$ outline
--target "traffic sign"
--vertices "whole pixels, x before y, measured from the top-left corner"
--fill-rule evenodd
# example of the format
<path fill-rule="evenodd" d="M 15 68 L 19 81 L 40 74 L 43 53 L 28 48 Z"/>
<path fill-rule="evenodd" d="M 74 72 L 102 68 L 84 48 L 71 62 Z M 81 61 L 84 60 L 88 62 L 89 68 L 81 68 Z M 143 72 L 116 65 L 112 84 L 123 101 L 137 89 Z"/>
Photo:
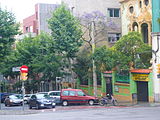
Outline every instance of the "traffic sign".
<path fill-rule="evenodd" d="M 23 64 L 20 68 L 20 72 L 23 73 L 28 73 L 28 66 L 24 65 Z"/>
<path fill-rule="evenodd" d="M 20 71 L 20 67 L 13 67 L 12 70 L 13 72 L 17 72 Z"/>

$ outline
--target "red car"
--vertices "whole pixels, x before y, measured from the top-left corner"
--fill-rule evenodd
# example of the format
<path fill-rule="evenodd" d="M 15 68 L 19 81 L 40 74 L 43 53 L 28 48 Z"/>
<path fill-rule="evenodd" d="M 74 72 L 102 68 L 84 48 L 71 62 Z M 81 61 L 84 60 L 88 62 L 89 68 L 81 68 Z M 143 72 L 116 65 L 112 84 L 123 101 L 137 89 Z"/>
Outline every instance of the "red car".
<path fill-rule="evenodd" d="M 60 96 L 61 102 L 63 106 L 66 106 L 71 103 L 78 104 L 83 104 L 88 103 L 89 105 L 93 105 L 93 104 L 98 102 L 98 98 L 93 96 L 89 96 L 84 93 L 81 89 L 63 89 L 61 90 L 61 94 Z"/>

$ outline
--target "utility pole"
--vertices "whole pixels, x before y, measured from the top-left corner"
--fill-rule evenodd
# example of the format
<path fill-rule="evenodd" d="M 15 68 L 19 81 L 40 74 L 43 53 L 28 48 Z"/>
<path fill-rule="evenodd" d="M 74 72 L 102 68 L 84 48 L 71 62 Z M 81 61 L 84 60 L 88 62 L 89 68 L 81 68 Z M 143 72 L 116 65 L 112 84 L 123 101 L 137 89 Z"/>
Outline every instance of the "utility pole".
<path fill-rule="evenodd" d="M 93 84 L 94 92 L 94 96 L 98 97 L 97 96 L 97 81 L 96 68 L 94 59 L 92 59 L 92 63 L 93 75 Z M 94 22 L 93 20 L 91 25 L 92 33 L 91 31 L 92 43 L 92 54 L 94 54 L 95 50 L 95 44 L 94 31 Z"/>

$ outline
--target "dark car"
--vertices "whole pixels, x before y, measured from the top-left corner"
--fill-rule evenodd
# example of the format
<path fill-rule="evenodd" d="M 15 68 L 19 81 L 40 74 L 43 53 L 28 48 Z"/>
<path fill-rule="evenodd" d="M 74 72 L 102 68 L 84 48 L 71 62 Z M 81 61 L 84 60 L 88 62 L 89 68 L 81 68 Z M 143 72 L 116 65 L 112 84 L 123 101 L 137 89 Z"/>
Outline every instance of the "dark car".
<path fill-rule="evenodd" d="M 83 91 L 84 90 L 78 89 L 63 89 L 61 90 L 61 94 L 60 98 L 63 106 L 66 106 L 71 103 L 74 104 L 84 104 L 88 103 L 90 105 L 94 105 L 92 104 L 98 103 L 98 98 L 93 96 L 86 95 Z"/>
<path fill-rule="evenodd" d="M 6 98 L 4 101 L 5 106 L 11 106 L 18 105 L 22 105 L 23 101 L 22 96 L 17 94 L 13 95 L 11 95 L 7 97 Z"/>
<path fill-rule="evenodd" d="M 29 107 L 31 110 L 34 106 L 36 109 L 47 108 L 55 108 L 56 102 L 55 104 L 55 99 L 51 98 L 49 95 L 43 94 L 33 94 L 30 99 L 29 102 Z"/>
<path fill-rule="evenodd" d="M 1 95 L 0 99 L 2 103 L 3 103 L 7 96 L 12 95 L 14 94 L 12 93 L 0 93 L 0 97 Z"/>

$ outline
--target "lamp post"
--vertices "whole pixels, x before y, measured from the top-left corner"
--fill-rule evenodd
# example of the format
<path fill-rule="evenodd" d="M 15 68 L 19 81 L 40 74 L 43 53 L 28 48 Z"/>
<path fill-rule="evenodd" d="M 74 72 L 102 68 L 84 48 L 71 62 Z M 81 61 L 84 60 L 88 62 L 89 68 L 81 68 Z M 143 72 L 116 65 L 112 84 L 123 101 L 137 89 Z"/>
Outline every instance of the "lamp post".
<path fill-rule="evenodd" d="M 0 111 L 1 109 L 1 96 L 2 98 L 1 94 L 2 90 L 1 92 L 1 83 L 2 81 L 0 77 Z M 0 40 L 2 37 L 3 36 L 0 36 Z"/>
<path fill-rule="evenodd" d="M 93 75 L 93 84 L 94 92 L 94 96 L 98 97 L 97 96 L 97 81 L 96 68 L 94 59 L 92 59 L 92 63 Z M 95 44 L 94 31 L 94 21 L 92 21 L 92 31 L 91 35 L 92 39 L 92 54 L 94 54 L 95 50 Z"/>

